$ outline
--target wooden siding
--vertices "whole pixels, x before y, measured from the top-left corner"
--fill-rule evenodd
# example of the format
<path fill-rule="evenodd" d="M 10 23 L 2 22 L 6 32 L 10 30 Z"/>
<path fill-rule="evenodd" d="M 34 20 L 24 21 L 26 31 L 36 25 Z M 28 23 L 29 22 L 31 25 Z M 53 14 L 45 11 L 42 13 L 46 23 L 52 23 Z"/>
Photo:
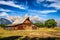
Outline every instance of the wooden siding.
<path fill-rule="evenodd" d="M 12 29 L 17 30 L 28 30 L 37 29 L 37 27 L 29 20 L 29 16 L 22 24 L 18 24 L 18 25 L 11 26 Z"/>

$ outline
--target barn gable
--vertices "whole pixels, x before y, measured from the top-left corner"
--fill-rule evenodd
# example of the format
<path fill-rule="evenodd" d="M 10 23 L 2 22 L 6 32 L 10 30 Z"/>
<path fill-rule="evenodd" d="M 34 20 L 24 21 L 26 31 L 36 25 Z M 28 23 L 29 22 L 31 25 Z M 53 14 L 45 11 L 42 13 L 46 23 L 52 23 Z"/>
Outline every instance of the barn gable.
<path fill-rule="evenodd" d="M 21 23 L 13 25 L 9 25 L 8 28 L 11 27 L 12 29 L 19 30 L 23 30 L 32 29 L 36 29 L 37 27 L 30 21 L 29 17 L 28 17 L 24 19 L 23 23 Z M 20 21 L 19 20 L 19 22 L 20 22 Z"/>
<path fill-rule="evenodd" d="M 31 24 L 32 23 L 29 18 L 30 17 L 26 18 L 24 22 L 22 23 L 27 24 Z"/>

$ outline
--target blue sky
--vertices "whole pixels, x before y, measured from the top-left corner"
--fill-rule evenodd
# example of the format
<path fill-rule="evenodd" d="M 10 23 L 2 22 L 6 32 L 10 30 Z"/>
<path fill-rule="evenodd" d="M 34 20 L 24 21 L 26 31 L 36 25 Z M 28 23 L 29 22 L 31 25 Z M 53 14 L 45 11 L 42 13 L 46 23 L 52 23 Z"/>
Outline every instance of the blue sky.
<path fill-rule="evenodd" d="M 38 16 L 40 18 L 47 19 L 51 19 L 60 20 L 60 0 L 0 0 L 0 17 L 4 17 L 13 16 L 25 16 L 27 14 L 29 16 L 33 16 L 31 17 L 35 16 Z"/>

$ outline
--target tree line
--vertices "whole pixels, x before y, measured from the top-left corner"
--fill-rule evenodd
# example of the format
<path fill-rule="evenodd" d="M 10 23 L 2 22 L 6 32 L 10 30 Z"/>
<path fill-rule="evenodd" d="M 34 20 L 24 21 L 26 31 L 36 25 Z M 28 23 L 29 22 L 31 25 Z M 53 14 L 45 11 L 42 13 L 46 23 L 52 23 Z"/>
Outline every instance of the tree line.
<path fill-rule="evenodd" d="M 53 19 L 49 19 L 44 22 L 46 23 L 39 22 L 33 23 L 38 27 L 45 27 L 49 28 L 53 27 L 53 28 L 57 26 L 57 22 Z"/>

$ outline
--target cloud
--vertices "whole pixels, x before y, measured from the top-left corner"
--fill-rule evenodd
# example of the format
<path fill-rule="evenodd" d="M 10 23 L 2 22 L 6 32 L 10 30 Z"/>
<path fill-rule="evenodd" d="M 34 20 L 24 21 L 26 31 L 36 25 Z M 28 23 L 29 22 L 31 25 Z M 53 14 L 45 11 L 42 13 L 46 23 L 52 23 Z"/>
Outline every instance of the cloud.
<path fill-rule="evenodd" d="M 60 9 L 60 3 L 54 3 L 48 6 L 49 7 L 53 7 L 57 9 Z"/>
<path fill-rule="evenodd" d="M 51 2 L 56 2 L 58 0 L 45 0 Z"/>
<path fill-rule="evenodd" d="M 40 11 L 40 13 L 46 14 L 54 12 L 58 12 L 55 10 L 42 10 L 44 11 Z"/>
<path fill-rule="evenodd" d="M 34 15 L 34 16 L 26 14 L 24 17 L 25 18 L 29 17 L 32 22 L 44 22 L 46 20 L 44 18 L 37 16 L 39 15 Z"/>
<path fill-rule="evenodd" d="M 29 17 L 28 13 L 27 15 L 26 13 L 24 17 L 26 18 Z"/>
<path fill-rule="evenodd" d="M 45 7 L 53 7 L 57 9 L 60 9 L 60 0 L 46 0 L 50 2 L 55 2 Z"/>
<path fill-rule="evenodd" d="M 39 19 L 39 16 L 38 15 L 32 16 L 30 15 L 31 20 L 39 20 L 37 21 L 41 20 L 43 18 Z"/>
<path fill-rule="evenodd" d="M 38 14 L 36 13 L 42 14 L 46 14 L 54 12 L 57 12 L 57 10 L 29 10 L 29 12 L 34 13 L 35 13 Z"/>
<path fill-rule="evenodd" d="M 6 5 L 14 7 L 21 9 L 25 9 L 27 8 L 23 5 L 18 5 L 16 4 L 12 1 L 0 1 L 0 4 Z"/>
<path fill-rule="evenodd" d="M 39 21 L 43 18 L 41 18 L 37 15 L 32 16 L 32 15 L 25 14 L 24 16 L 25 18 L 30 17 L 31 20 L 40 20 Z M 39 18 L 40 18 L 41 19 L 39 19 Z"/>
<path fill-rule="evenodd" d="M 13 12 L 11 10 L 0 8 L 0 11 L 9 12 Z"/>
<path fill-rule="evenodd" d="M 5 12 L 4 12 L 0 13 L 1 18 L 2 17 L 4 16 L 8 17 L 9 15 Z"/>
<path fill-rule="evenodd" d="M 60 11 L 60 0 L 37 0 L 37 6 L 39 3 L 39 6 L 41 2 L 45 1 L 42 5 L 45 7 L 52 7 L 56 9 L 59 9 Z M 45 5 L 45 2 L 49 2 L 47 3 Z M 49 4 L 50 3 L 52 4 Z"/>
<path fill-rule="evenodd" d="M 52 0 L 45 0 L 48 1 L 54 1 Z"/>

